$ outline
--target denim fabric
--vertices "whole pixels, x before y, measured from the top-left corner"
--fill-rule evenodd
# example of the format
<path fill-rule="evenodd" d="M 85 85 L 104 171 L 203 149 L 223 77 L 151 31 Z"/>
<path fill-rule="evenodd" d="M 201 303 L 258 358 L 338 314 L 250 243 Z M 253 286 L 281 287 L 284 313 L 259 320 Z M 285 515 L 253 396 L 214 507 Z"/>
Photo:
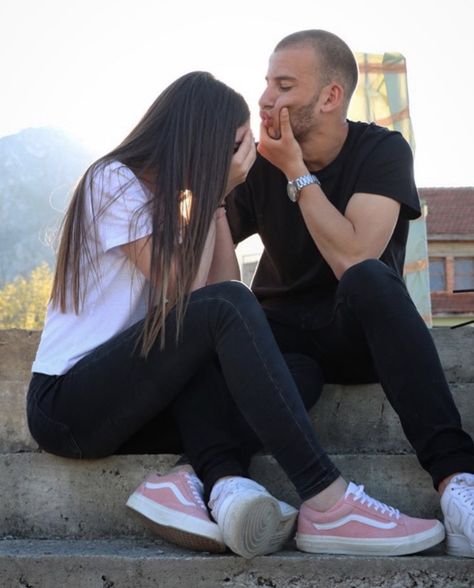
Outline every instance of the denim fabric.
<path fill-rule="evenodd" d="M 219 362 L 217 360 L 206 365 L 179 396 L 173 405 L 175 417 L 186 453 L 196 472 L 204 484 L 204 496 L 208 499 L 213 486 L 218 479 L 224 476 L 247 476 L 251 457 L 257 452 L 264 448 L 261 441 L 249 425 L 237 406 L 228 390 Z M 319 397 L 322 386 L 322 376 L 318 367 L 313 360 L 300 354 L 286 354 L 284 358 L 298 389 L 306 409 L 314 405 Z M 195 429 L 200 431 L 199 443 L 196 441 Z M 271 414 L 272 407 L 262 408 Z M 285 429 L 281 429 L 280 435 L 285 438 Z M 259 403 L 258 395 L 255 399 L 255 407 Z"/>
<path fill-rule="evenodd" d="M 343 275 L 337 288 L 335 308 L 326 325 L 317 329 L 307 329 L 305 324 L 288 326 L 288 318 L 282 310 L 279 317 L 275 309 L 268 313 L 269 320 L 280 348 L 284 353 L 297 352 L 313 358 L 322 370 L 325 381 L 339 383 L 361 383 L 380 381 L 389 401 L 399 416 L 403 429 L 423 468 L 429 472 L 436 488 L 442 479 L 458 471 L 474 472 L 474 445 L 469 435 L 462 430 L 460 415 L 455 405 L 431 335 L 416 309 L 403 282 L 393 270 L 378 260 L 367 260 L 348 269 Z"/>
<path fill-rule="evenodd" d="M 61 377 L 34 375 L 30 386 L 28 418 L 30 429 L 37 442 L 48 451 L 70 457 L 96 458 L 109 455 L 117 451 L 147 424 L 179 398 L 203 368 L 217 359 L 235 405 L 260 441 L 275 457 L 294 484 L 302 499 L 308 498 L 326 487 L 339 476 L 338 471 L 320 447 L 291 374 L 278 349 L 262 309 L 248 288 L 237 282 L 227 282 L 200 289 L 191 295 L 179 342 L 175 341 L 175 314 L 171 312 L 166 322 L 166 342 L 163 350 L 158 341 L 145 359 L 139 355 L 136 342 L 143 326 L 139 323 L 98 347 Z M 187 431 L 187 444 L 199 444 L 208 425 L 197 420 L 192 430 Z M 41 413 L 65 429 L 52 428 L 39 417 Z"/>

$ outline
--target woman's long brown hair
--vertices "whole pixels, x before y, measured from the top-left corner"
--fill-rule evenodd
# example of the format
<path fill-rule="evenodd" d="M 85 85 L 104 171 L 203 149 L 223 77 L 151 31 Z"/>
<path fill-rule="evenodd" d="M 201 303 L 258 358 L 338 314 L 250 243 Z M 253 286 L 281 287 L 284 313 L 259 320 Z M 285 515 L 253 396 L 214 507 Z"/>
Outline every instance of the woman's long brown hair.
<path fill-rule="evenodd" d="M 192 72 L 176 80 L 158 97 L 137 125 L 119 146 L 90 166 L 76 187 L 63 223 L 51 300 L 64 313 L 69 307 L 79 314 L 83 305 L 87 280 L 97 275 L 97 251 L 96 226 L 103 212 L 100 208 L 94 212 L 92 226 L 85 213 L 85 198 L 88 183 L 91 190 L 94 176 L 111 161 L 117 161 L 130 168 L 139 179 L 146 182 L 151 196 L 143 211 L 152 219 L 152 252 L 148 306 L 141 343 L 143 355 L 147 354 L 160 334 L 164 345 L 165 320 L 171 308 L 176 307 L 178 337 L 186 308 L 187 296 L 196 275 L 213 214 L 224 196 L 234 145 L 236 130 L 249 119 L 249 109 L 242 96 L 206 72 Z M 180 200 L 185 189 L 193 192 L 189 218 L 184 222 L 180 210 Z M 171 282 L 175 286 L 169 290 Z"/>

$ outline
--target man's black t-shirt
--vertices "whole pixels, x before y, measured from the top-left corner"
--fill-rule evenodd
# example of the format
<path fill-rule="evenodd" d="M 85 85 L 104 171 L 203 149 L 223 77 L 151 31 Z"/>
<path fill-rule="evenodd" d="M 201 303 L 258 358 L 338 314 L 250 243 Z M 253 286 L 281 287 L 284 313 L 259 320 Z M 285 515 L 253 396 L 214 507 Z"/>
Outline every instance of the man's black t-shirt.
<path fill-rule="evenodd" d="M 252 284 L 252 289 L 264 307 L 284 312 L 290 322 L 300 323 L 304 315 L 306 323 L 310 313 L 312 326 L 324 323 L 329 319 L 338 282 L 331 269 L 320 253 L 307 229 L 298 205 L 290 201 L 286 194 L 287 179 L 282 172 L 259 155 L 245 182 L 228 197 L 227 214 L 234 242 L 237 243 L 258 232 L 264 244 L 264 250 Z M 348 137 L 336 159 L 325 168 L 316 172 L 325 195 L 338 210 L 343 214 L 351 195 L 360 192 L 383 195 L 394 199 L 401 203 L 400 215 L 392 237 L 380 259 L 402 276 L 409 220 L 420 216 L 419 201 L 413 175 L 413 159 L 411 149 L 400 133 L 388 130 L 373 124 L 349 121 Z"/>

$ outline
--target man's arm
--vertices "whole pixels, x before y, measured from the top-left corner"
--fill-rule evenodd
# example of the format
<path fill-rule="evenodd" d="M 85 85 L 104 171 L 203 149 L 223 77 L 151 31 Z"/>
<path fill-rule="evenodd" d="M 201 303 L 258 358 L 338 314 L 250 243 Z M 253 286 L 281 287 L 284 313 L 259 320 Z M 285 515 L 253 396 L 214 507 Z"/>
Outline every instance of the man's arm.
<path fill-rule="evenodd" d="M 375 194 L 357 193 L 351 197 L 344 214 L 340 213 L 327 198 L 320 186 L 313 184 L 303 188 L 298 202 L 306 225 L 316 245 L 338 279 L 350 267 L 366 259 L 379 258 L 385 249 L 392 235 L 398 219 L 401 204 L 392 198 Z M 262 125 L 258 151 L 285 174 L 289 180 L 310 173 L 303 160 L 301 149 L 293 135 L 289 119 L 288 111 L 285 107 L 280 114 L 280 126 L 281 134 L 279 139 L 274 139 L 268 135 L 266 128 Z"/>
<path fill-rule="evenodd" d="M 391 198 L 373 194 L 357 193 L 352 196 L 343 215 L 330 203 L 319 186 L 311 185 L 304 189 L 299 200 L 299 205 L 308 230 L 322 255 L 330 266 L 337 278 L 340 279 L 343 273 L 352 266 L 364 260 L 372 258 L 378 259 L 385 249 L 392 235 L 396 225 L 401 204 Z"/>

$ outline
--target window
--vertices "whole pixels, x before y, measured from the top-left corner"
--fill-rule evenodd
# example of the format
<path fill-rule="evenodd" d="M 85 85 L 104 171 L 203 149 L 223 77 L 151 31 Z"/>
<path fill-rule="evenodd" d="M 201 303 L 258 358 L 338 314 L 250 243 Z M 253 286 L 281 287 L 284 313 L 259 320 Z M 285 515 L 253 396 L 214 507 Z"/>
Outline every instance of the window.
<path fill-rule="evenodd" d="M 429 263 L 430 290 L 433 292 L 446 291 L 446 276 L 445 259 L 441 258 L 430 258 Z"/>
<path fill-rule="evenodd" d="M 467 289 L 474 289 L 474 258 L 455 258 L 454 263 L 454 290 Z"/>

